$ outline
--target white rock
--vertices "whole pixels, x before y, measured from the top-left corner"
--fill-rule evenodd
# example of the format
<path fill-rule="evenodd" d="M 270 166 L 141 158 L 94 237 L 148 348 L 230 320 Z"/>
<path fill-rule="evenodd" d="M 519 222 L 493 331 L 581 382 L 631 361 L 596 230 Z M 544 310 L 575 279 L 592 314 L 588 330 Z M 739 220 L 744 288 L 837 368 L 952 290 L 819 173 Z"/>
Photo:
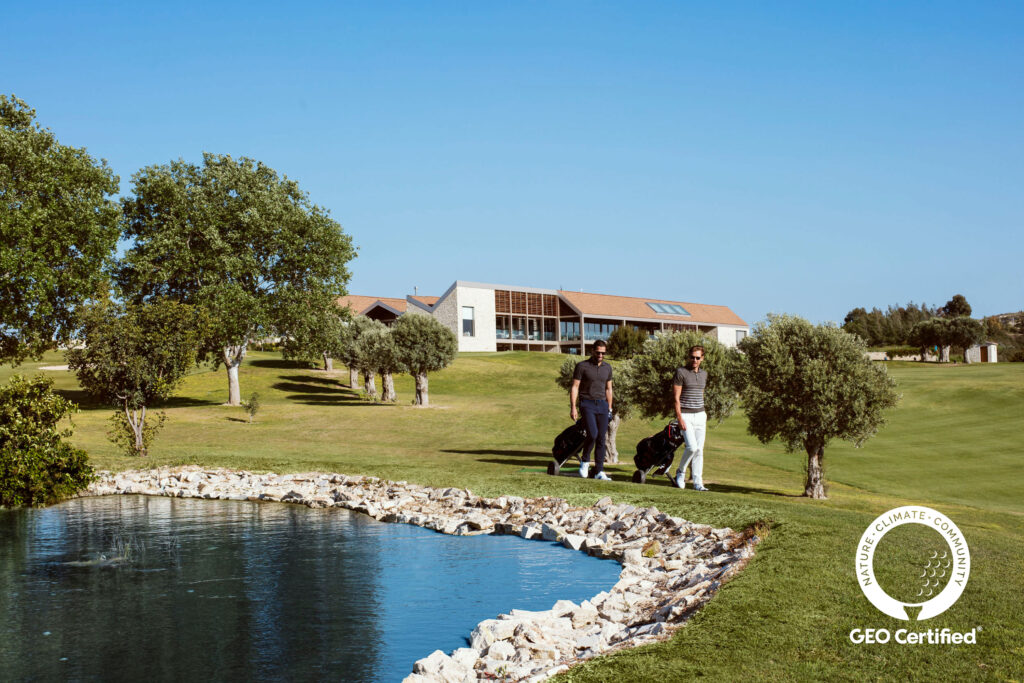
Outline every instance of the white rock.
<path fill-rule="evenodd" d="M 514 656 L 516 649 L 512 644 L 505 640 L 497 641 L 490 645 L 486 652 L 486 657 L 493 660 L 507 660 Z"/>

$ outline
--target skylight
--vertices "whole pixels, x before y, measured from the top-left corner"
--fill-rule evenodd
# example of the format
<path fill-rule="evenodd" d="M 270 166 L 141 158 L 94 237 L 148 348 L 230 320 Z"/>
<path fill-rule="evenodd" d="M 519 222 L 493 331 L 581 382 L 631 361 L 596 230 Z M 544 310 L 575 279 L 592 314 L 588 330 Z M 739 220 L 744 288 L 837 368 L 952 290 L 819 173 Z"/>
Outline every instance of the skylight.
<path fill-rule="evenodd" d="M 690 314 L 681 306 L 677 304 L 671 304 L 647 302 L 647 305 L 656 312 L 664 314 L 677 315 L 684 315 L 689 316 Z"/>

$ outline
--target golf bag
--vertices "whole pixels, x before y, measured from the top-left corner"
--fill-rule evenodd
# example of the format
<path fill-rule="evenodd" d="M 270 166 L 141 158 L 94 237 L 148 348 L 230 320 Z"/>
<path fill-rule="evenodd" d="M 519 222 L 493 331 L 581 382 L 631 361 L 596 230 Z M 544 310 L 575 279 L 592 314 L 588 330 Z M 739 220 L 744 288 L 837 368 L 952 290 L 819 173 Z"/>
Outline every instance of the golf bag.
<path fill-rule="evenodd" d="M 548 465 L 548 474 L 557 475 L 566 461 L 579 454 L 583 447 L 587 434 L 586 427 L 583 420 L 579 420 L 564 430 L 555 438 L 552 453 L 554 461 Z"/>
<path fill-rule="evenodd" d="M 637 445 L 634 461 L 637 471 L 633 473 L 632 481 L 636 483 L 645 483 L 647 475 L 653 470 L 658 474 L 665 474 L 671 466 L 676 450 L 684 443 L 683 432 L 677 422 L 673 421 L 657 434 L 643 439 Z"/>

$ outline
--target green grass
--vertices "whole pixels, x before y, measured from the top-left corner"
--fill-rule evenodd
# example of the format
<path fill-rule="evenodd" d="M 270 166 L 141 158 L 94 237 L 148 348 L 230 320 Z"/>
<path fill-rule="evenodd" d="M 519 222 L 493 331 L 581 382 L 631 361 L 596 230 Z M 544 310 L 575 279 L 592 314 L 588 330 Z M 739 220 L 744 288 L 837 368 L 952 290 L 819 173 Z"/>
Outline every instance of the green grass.
<path fill-rule="evenodd" d="M 886 363 L 904 398 L 886 426 L 861 449 L 834 442 L 825 453 L 830 500 L 814 502 L 801 497 L 804 457 L 760 444 L 745 433 L 745 417 L 737 415 L 709 432 L 704 475 L 713 492 L 678 491 L 660 481 L 640 487 L 627 481 L 633 469 L 626 464 L 610 470 L 616 481 L 610 484 L 544 475 L 553 436 L 568 423 L 567 399 L 553 381 L 563 357 L 553 354 L 506 353 L 461 355 L 449 370 L 430 376 L 431 408 L 413 408 L 411 378 L 395 378 L 400 402 L 389 406 L 368 404 L 346 387 L 347 371 L 329 374 L 282 361 L 276 353 L 253 353 L 241 372 L 243 398 L 258 390 L 263 405 L 254 425 L 247 424 L 244 409 L 222 406 L 228 394 L 225 371 L 201 370 L 191 375 L 167 410 L 170 419 L 145 460 L 120 456 L 104 436 L 109 409 L 89 404 L 68 372 L 51 372 L 59 389 L 82 403 L 73 442 L 89 451 L 98 468 L 121 469 L 188 463 L 274 471 L 324 470 L 373 475 L 431 485 L 468 487 L 480 495 L 556 495 L 586 505 L 609 493 L 618 501 L 650 506 L 697 521 L 740 528 L 767 519 L 772 528 L 750 565 L 668 642 L 607 656 L 573 669 L 562 680 L 593 681 L 687 680 L 704 675 L 720 680 L 924 680 L 957 679 L 1018 680 L 1024 678 L 1024 487 L 1020 473 L 1024 454 L 1019 431 L 1024 415 L 1024 364 L 952 366 Z M 868 523 L 887 509 L 907 504 L 928 505 L 951 517 L 964 532 L 971 549 L 972 573 L 963 597 L 943 615 L 922 623 L 897 621 L 879 613 L 863 598 L 852 567 L 857 543 Z M 936 538 L 903 531 L 889 535 L 875 563 L 880 582 L 896 594 L 909 590 L 907 582 Z M 945 628 L 964 631 L 981 625 L 978 645 L 852 645 L 847 636 L 853 628 Z M 627 464 L 636 442 L 662 425 L 633 419 L 620 429 L 619 448 Z M 52 353 L 44 361 L 19 368 L 31 374 L 37 366 L 64 363 L 61 356 Z M 12 373 L 3 367 L 0 382 Z"/>

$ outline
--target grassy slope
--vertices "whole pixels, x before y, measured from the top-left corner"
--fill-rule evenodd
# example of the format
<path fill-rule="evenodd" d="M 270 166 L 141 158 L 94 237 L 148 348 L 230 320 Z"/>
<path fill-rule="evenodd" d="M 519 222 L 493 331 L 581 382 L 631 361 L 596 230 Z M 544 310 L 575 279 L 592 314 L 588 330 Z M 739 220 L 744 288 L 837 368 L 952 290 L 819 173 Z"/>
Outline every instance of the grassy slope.
<path fill-rule="evenodd" d="M 573 669 L 568 680 L 684 680 L 703 675 L 735 679 L 935 679 L 956 677 L 1014 681 L 1024 678 L 1024 619 L 1020 598 L 1024 584 L 1024 486 L 1019 472 L 1024 450 L 1015 431 L 1024 416 L 1024 364 L 950 367 L 888 364 L 905 397 L 886 428 L 860 450 L 838 443 L 825 450 L 831 500 L 817 503 L 801 498 L 803 457 L 760 445 L 745 434 L 745 418 L 736 416 L 710 432 L 704 473 L 712 493 L 681 492 L 659 482 L 641 487 L 628 482 L 629 466 L 611 469 L 616 482 L 609 484 L 543 475 L 553 436 L 568 422 L 566 400 L 553 382 L 561 356 L 520 353 L 462 355 L 453 367 L 431 377 L 431 409 L 412 408 L 410 378 L 396 378 L 401 405 L 381 406 L 366 404 L 345 387 L 347 372 L 327 374 L 281 361 L 277 355 L 256 353 L 249 358 L 241 375 L 243 396 L 259 390 L 264 406 L 254 425 L 245 424 L 242 409 L 221 406 L 227 395 L 225 372 L 200 371 L 190 376 L 167 412 L 171 419 L 146 462 L 119 456 L 104 436 L 109 409 L 87 404 L 69 373 L 51 372 L 59 388 L 83 402 L 74 441 L 89 451 L 99 468 L 122 469 L 168 463 L 194 463 L 273 471 L 329 470 L 469 488 L 480 494 L 557 495 L 588 505 L 604 494 L 707 523 L 740 527 L 766 518 L 773 528 L 751 565 L 668 642 L 610 656 Z M 889 508 L 912 503 L 934 506 L 957 522 L 970 544 L 973 569 L 964 597 L 945 614 L 916 626 L 883 616 L 863 598 L 852 571 L 855 546 L 868 522 Z M 853 646 L 846 636 L 853 627 L 949 628 L 958 631 L 983 626 L 977 646 Z M 875 560 L 879 574 L 896 574 L 912 562 L 917 540 L 908 538 L 898 551 Z M 634 419 L 620 430 L 619 448 L 628 463 L 633 444 L 658 426 Z M 55 353 L 21 371 L 64 361 Z M 3 367 L 0 381 L 12 373 Z"/>

